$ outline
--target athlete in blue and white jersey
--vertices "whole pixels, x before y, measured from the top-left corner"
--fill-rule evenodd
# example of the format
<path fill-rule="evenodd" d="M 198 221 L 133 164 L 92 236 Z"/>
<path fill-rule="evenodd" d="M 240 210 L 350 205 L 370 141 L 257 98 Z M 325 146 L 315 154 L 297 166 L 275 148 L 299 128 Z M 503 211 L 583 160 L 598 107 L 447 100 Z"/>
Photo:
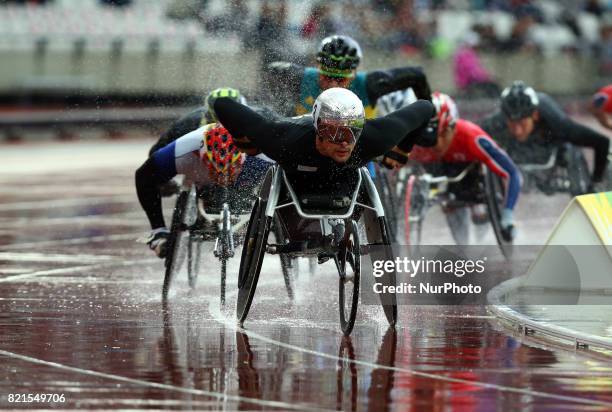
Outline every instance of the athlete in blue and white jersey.
<path fill-rule="evenodd" d="M 235 146 L 232 136 L 220 123 L 211 123 L 190 132 L 153 153 L 136 172 L 135 178 L 138 197 L 151 225 L 152 233 L 148 242 L 149 246 L 160 258 L 165 256 L 165 246 L 169 233 L 164 220 L 159 187 L 177 175 L 184 175 L 187 184 L 196 184 L 200 191 L 211 195 L 203 197 L 204 207 L 219 207 L 219 201 L 215 197 L 216 189 L 228 187 L 230 208 L 248 208 L 253 194 L 272 161 L 262 156 L 256 157 L 247 156 Z"/>

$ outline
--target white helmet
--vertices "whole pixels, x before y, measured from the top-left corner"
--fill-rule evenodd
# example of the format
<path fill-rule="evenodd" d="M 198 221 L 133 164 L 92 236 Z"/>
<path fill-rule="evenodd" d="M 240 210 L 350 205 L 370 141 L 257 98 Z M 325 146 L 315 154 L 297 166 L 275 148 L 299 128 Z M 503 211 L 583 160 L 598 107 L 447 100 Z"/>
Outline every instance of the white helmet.
<path fill-rule="evenodd" d="M 319 134 L 324 126 L 330 141 L 336 141 L 336 138 L 342 135 L 342 130 L 350 130 L 354 141 L 359 138 L 365 122 L 365 113 L 363 104 L 359 98 L 354 93 L 347 89 L 343 88 L 331 88 L 322 92 L 317 98 L 313 106 L 313 120 L 314 126 Z M 333 132 L 329 134 L 331 127 Z"/>

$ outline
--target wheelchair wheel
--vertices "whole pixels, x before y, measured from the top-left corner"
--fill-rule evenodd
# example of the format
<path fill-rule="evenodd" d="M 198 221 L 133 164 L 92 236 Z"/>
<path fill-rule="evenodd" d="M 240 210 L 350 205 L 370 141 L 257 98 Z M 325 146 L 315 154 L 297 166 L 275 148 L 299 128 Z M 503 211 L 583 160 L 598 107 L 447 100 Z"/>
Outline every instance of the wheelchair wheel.
<path fill-rule="evenodd" d="M 421 243 L 423 221 L 425 205 L 425 200 L 422 194 L 417 175 L 410 175 L 405 183 L 404 192 L 404 240 L 407 245 L 417 245 Z"/>
<path fill-rule="evenodd" d="M 271 222 L 272 218 L 265 216 L 265 202 L 259 197 L 254 203 L 243 245 L 239 272 L 238 287 L 239 288 L 236 313 L 240 323 L 244 322 L 248 314 L 255 292 L 264 257 L 267 240 L 270 230 Z"/>
<path fill-rule="evenodd" d="M 394 191 L 388 175 L 389 172 L 383 170 L 378 166 L 376 176 L 374 182 L 377 190 L 389 225 L 391 239 L 396 239 L 397 233 L 396 228 L 399 222 L 395 196 L 394 195 Z"/>
<path fill-rule="evenodd" d="M 587 163 L 583 153 L 581 149 L 573 146 L 569 146 L 566 151 L 568 176 L 569 182 L 569 191 L 572 196 L 576 196 L 588 193 L 590 182 L 590 176 Z"/>
<path fill-rule="evenodd" d="M 221 307 L 225 305 L 226 286 L 227 264 L 228 259 L 227 257 L 223 257 L 220 261 L 221 265 L 221 269 L 220 290 L 220 299 Z"/>
<path fill-rule="evenodd" d="M 347 225 L 346 237 L 344 241 L 344 250 L 341 251 L 337 259 L 339 274 L 339 308 L 341 329 L 345 336 L 349 336 L 353 328 L 356 316 L 359 298 L 359 292 L 361 269 L 360 244 L 357 224 L 354 220 L 350 220 Z"/>
<path fill-rule="evenodd" d="M 289 299 L 293 300 L 294 298 L 293 284 L 294 278 L 294 270 L 293 263 L 291 257 L 286 254 L 282 253 L 279 255 L 281 263 L 281 268 L 287 293 Z M 275 215 L 273 227 L 273 231 L 275 236 L 275 240 L 277 244 L 284 244 L 285 241 L 279 219 Z"/>
<path fill-rule="evenodd" d="M 396 326 L 398 313 L 397 310 L 397 299 L 395 294 L 389 296 L 380 294 L 381 303 L 386 317 L 391 327 Z M 385 260 L 393 261 L 394 257 L 386 219 L 383 217 L 378 217 L 382 241 L 384 248 Z M 380 281 L 384 286 L 396 286 L 396 273 L 392 272 L 386 276 L 381 278 Z"/>
<path fill-rule="evenodd" d="M 502 231 L 501 218 L 505 195 L 504 181 L 500 177 L 491 171 L 487 167 L 483 167 L 483 171 L 485 194 L 486 201 L 489 218 L 498 244 L 502 249 L 502 252 L 507 256 L 509 246 L 512 245 L 512 240 Z"/>
<path fill-rule="evenodd" d="M 188 271 L 188 281 L 190 288 L 194 289 L 196 287 L 197 279 L 199 273 L 201 257 L 202 241 L 199 235 L 195 235 L 191 232 L 189 233 L 188 248 L 188 255 L 187 253 L 188 263 L 187 269 Z"/>
<path fill-rule="evenodd" d="M 165 260 L 165 274 L 162 292 L 163 299 L 167 299 L 168 293 L 176 274 L 180 269 L 185 257 L 181 247 L 185 229 L 183 223 L 190 195 L 189 191 L 181 191 L 177 199 L 173 213 L 171 227 L 171 232 L 167 244 L 167 250 Z"/>

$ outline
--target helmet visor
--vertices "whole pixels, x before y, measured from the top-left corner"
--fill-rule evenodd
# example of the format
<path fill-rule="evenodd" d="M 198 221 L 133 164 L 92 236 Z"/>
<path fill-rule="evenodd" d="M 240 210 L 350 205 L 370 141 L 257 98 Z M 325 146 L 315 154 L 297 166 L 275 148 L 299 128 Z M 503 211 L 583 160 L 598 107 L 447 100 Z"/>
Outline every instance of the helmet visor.
<path fill-rule="evenodd" d="M 362 127 L 343 125 L 345 124 L 337 124 L 321 122 L 317 130 L 318 136 L 323 139 L 335 144 L 340 144 L 344 142 L 348 144 L 355 144 L 359 137 L 362 131 Z"/>

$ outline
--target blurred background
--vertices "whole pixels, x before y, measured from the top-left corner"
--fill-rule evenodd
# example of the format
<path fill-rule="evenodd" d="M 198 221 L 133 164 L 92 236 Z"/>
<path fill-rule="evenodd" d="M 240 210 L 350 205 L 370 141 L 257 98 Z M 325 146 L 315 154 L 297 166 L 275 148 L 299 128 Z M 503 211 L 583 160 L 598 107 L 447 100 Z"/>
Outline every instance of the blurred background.
<path fill-rule="evenodd" d="M 359 41 L 364 50 L 363 70 L 410 65 L 423 65 L 433 88 L 456 96 L 463 116 L 471 120 L 494 109 L 499 90 L 517 78 L 555 96 L 573 114 L 586 110 L 589 96 L 612 79 L 612 0 L 355 0 L 351 1 L 273 0 L 0 0 L 0 141 L 55 138 L 70 139 L 94 134 L 118 138 L 133 133 L 156 134 L 179 115 L 200 104 L 202 97 L 212 88 L 233 85 L 255 100 L 263 87 L 260 67 L 276 59 L 312 65 L 317 46 L 322 37 L 336 33 L 347 34 Z M 478 75 L 465 74 L 466 67 Z"/>

